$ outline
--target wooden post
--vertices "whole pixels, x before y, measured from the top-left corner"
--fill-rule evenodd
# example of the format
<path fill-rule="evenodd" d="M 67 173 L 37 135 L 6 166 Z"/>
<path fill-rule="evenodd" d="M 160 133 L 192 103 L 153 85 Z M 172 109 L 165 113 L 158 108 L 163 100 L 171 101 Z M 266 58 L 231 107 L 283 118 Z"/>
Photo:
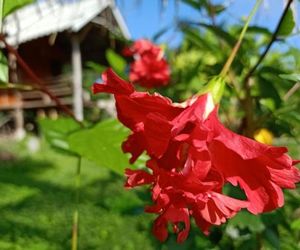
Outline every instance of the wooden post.
<path fill-rule="evenodd" d="M 73 35 L 72 38 L 72 56 L 73 86 L 73 109 L 75 116 L 79 121 L 83 121 L 83 100 L 82 79 L 82 64 L 81 59 L 80 42 L 79 38 L 77 35 Z"/>
<path fill-rule="evenodd" d="M 13 116 L 15 125 L 15 129 L 14 134 L 15 138 L 20 140 L 24 138 L 26 133 L 25 134 L 24 123 L 24 117 L 22 105 L 22 97 L 20 92 L 16 90 L 15 90 L 13 94 L 14 94 L 14 103 L 15 107 L 13 112 Z M 16 57 L 13 54 L 9 53 L 8 56 L 8 60 L 10 72 L 10 76 L 9 77 L 11 82 L 15 83 L 18 82 L 17 67 Z"/>
<path fill-rule="evenodd" d="M 15 135 L 16 139 L 20 140 L 24 138 L 26 134 L 24 127 L 24 114 L 22 106 L 23 106 L 21 93 L 19 91 L 15 91 L 16 103 L 17 106 L 16 107 L 14 111 L 15 127 L 16 125 Z"/>

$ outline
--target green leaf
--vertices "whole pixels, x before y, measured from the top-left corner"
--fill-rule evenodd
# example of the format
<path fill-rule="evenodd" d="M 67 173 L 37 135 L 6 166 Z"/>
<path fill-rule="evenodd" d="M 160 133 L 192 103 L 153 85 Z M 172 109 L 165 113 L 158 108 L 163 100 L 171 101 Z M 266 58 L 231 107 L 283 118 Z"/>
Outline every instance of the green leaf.
<path fill-rule="evenodd" d="M 281 77 L 283 79 L 292 81 L 296 82 L 300 82 L 300 74 L 294 73 L 292 74 L 280 74 L 279 77 Z"/>
<path fill-rule="evenodd" d="M 276 109 L 275 101 L 271 98 L 261 98 L 259 101 L 260 104 L 266 107 L 271 111 L 275 111 Z"/>
<path fill-rule="evenodd" d="M 125 72 L 126 66 L 127 64 L 125 59 L 112 50 L 110 49 L 109 48 L 106 52 L 106 58 L 110 65 L 116 73 L 122 77 L 123 77 Z"/>
<path fill-rule="evenodd" d="M 2 18 L 4 18 L 9 14 L 26 5 L 30 3 L 34 2 L 34 0 L 3 0 L 3 14 Z"/>
<path fill-rule="evenodd" d="M 249 26 L 248 30 L 247 31 L 248 35 L 250 33 L 259 34 L 266 35 L 264 36 L 270 37 L 272 36 L 272 32 L 267 28 L 259 26 L 253 25 L 254 26 Z"/>
<path fill-rule="evenodd" d="M 293 12 L 291 8 L 290 7 L 284 19 L 279 28 L 278 35 L 279 36 L 287 36 L 291 34 L 295 26 L 295 21 Z"/>
<path fill-rule="evenodd" d="M 232 47 L 233 47 L 236 42 L 236 40 L 232 35 L 225 31 L 220 27 L 219 27 L 201 22 L 189 23 L 190 22 L 181 21 L 180 24 L 180 26 L 184 33 L 190 32 L 196 29 L 191 29 L 190 26 L 191 24 L 195 26 L 200 26 L 211 32 L 217 37 L 221 39 L 226 42 L 226 43 Z M 194 35 L 198 35 L 201 39 L 203 36 L 203 34 L 198 34 L 194 32 Z"/>
<path fill-rule="evenodd" d="M 278 233 L 275 229 L 267 228 L 265 232 L 264 233 L 264 238 L 272 247 L 272 249 L 279 250 L 280 248 L 280 241 Z"/>
<path fill-rule="evenodd" d="M 39 124 L 45 138 L 50 144 L 52 146 L 60 150 L 66 151 L 71 154 L 69 144 L 67 140 L 68 135 L 73 132 L 79 129 L 80 129 L 80 125 L 72 119 L 70 118 L 61 118 L 54 120 L 50 119 L 46 118 L 48 119 L 41 119 L 39 120 Z"/>
<path fill-rule="evenodd" d="M 84 65 L 88 68 L 93 70 L 101 75 L 107 68 L 108 67 L 94 62 L 93 61 L 89 61 Z"/>
<path fill-rule="evenodd" d="M 2 51 L 0 51 L 0 84 L 3 83 L 8 83 L 8 64 L 6 56 L 4 55 Z"/>
<path fill-rule="evenodd" d="M 158 32 L 154 34 L 151 40 L 155 41 L 153 42 L 157 42 L 157 40 L 167 32 L 169 31 L 171 27 L 169 26 L 165 26 L 167 27 L 164 27 L 158 31 Z"/>
<path fill-rule="evenodd" d="M 221 4 L 206 4 L 205 7 L 206 7 L 206 11 L 211 15 L 216 15 L 222 13 L 225 9 L 226 11 L 226 6 L 225 6 Z"/>
<path fill-rule="evenodd" d="M 71 150 L 77 153 L 83 157 L 94 162 L 100 166 L 110 169 L 114 171 L 119 174 L 124 174 L 124 169 L 129 166 L 128 160 L 128 156 L 123 153 L 121 149 L 121 145 L 123 141 L 124 141 L 128 134 L 128 130 L 124 127 L 116 120 L 108 120 L 98 123 L 96 126 L 90 129 L 81 130 L 77 132 L 71 134 L 68 138 L 69 145 Z"/>
<path fill-rule="evenodd" d="M 226 42 L 231 46 L 234 46 L 236 42 L 236 38 L 235 38 L 230 34 L 222 29 L 221 27 L 216 27 L 218 26 L 210 25 L 205 23 L 201 23 L 200 21 L 199 25 L 205 28 L 210 31 L 218 37 L 220 38 Z"/>
<path fill-rule="evenodd" d="M 258 233 L 264 231 L 265 229 L 265 227 L 260 217 L 256 215 L 253 215 L 245 211 L 242 211 L 229 221 L 229 225 L 241 228 L 242 229 L 248 228 L 250 231 Z"/>
<path fill-rule="evenodd" d="M 300 219 L 297 219 L 293 221 L 291 225 L 291 227 L 293 230 L 297 230 L 300 231 Z"/>
<path fill-rule="evenodd" d="M 182 0 L 182 2 L 190 6 L 198 11 L 201 11 L 203 7 L 206 11 L 209 15 L 217 15 L 223 12 L 226 8 L 224 5 L 220 4 L 213 4 L 209 2 L 206 0 Z"/>
<path fill-rule="evenodd" d="M 260 76 L 257 83 L 258 83 L 259 95 L 257 95 L 261 98 L 269 98 L 273 99 L 274 103 L 276 108 L 279 108 L 282 102 L 281 98 L 276 87 L 275 86 L 274 82 L 269 79 L 266 78 L 268 77 Z"/>
<path fill-rule="evenodd" d="M 199 11 L 200 11 L 203 6 L 204 6 L 205 2 L 205 0 L 182 0 L 182 2 L 186 3 L 186 4 L 191 6 L 193 8 Z"/>
<path fill-rule="evenodd" d="M 216 53 L 218 48 L 216 48 L 199 33 L 199 31 L 194 28 L 192 28 L 188 27 L 188 25 L 184 23 L 181 23 L 181 29 L 184 33 L 186 39 L 190 42 L 196 47 L 200 48 L 204 50 L 213 51 Z"/>
<path fill-rule="evenodd" d="M 235 248 L 233 249 L 240 250 L 251 250 L 258 249 L 258 243 L 254 238 L 254 237 L 249 236 L 251 235 L 245 235 L 247 236 L 243 236 L 241 237 L 242 242 Z"/>
<path fill-rule="evenodd" d="M 277 67 L 267 66 L 263 66 L 259 71 L 259 74 L 267 74 L 276 76 L 282 74 L 286 72 L 282 69 L 283 68 Z"/>
<path fill-rule="evenodd" d="M 287 219 L 285 215 L 283 214 L 281 210 L 275 210 L 275 211 L 267 213 L 265 213 L 260 216 L 262 221 L 266 228 L 270 229 L 272 228 L 276 228 L 279 224 L 285 227 L 288 226 L 287 223 L 286 219 Z"/>

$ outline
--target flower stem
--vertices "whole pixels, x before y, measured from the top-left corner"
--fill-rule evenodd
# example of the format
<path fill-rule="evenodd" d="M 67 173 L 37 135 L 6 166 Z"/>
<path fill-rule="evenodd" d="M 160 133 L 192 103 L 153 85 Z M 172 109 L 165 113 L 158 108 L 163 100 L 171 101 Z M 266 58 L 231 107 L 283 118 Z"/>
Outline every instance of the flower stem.
<path fill-rule="evenodd" d="M 231 53 L 219 75 L 211 79 L 206 86 L 199 91 L 198 94 L 201 95 L 205 93 L 210 92 L 213 98 L 215 104 L 219 103 L 222 97 L 225 87 L 226 81 L 225 83 L 225 78 L 239 49 L 241 44 L 249 25 L 252 18 L 256 12 L 258 8 L 262 2 L 262 0 L 257 0 L 256 3 L 247 19 L 247 20 L 237 41 L 231 52 Z"/>
<path fill-rule="evenodd" d="M 78 160 L 76 174 L 75 193 L 76 191 L 75 206 L 76 206 L 75 209 L 73 216 L 72 236 L 72 244 L 71 249 L 73 250 L 77 250 L 78 248 L 78 234 L 79 216 L 79 204 L 80 192 L 81 176 L 80 178 L 81 170 L 81 163 L 82 159 L 80 155 L 78 158 Z"/>
<path fill-rule="evenodd" d="M 240 35 L 231 53 L 221 71 L 219 75 L 222 77 L 225 77 L 229 70 L 236 55 L 240 47 L 242 41 L 244 37 L 249 26 L 251 20 L 254 15 L 258 9 L 258 8 L 262 2 L 262 0 L 257 0 L 254 7 L 253 8 L 248 17 Z"/>

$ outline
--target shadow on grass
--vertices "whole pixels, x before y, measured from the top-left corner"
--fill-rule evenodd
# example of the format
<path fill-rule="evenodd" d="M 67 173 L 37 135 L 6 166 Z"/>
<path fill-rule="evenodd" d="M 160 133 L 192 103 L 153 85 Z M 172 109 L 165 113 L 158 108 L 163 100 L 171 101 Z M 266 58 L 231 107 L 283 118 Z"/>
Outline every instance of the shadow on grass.
<path fill-rule="evenodd" d="M 70 249 L 70 243 L 72 223 L 72 216 L 75 209 L 75 188 L 56 184 L 51 180 L 57 176 L 47 176 L 52 172 L 57 174 L 60 170 L 54 162 L 37 160 L 29 158 L 24 158 L 8 162 L 1 162 L 0 167 L 0 193 L 2 198 L 0 202 L 0 249 L 36 249 L 40 250 L 47 249 Z M 110 173 L 106 178 L 99 178 L 81 187 L 79 211 L 80 220 L 79 227 L 79 249 L 121 249 L 130 250 L 138 249 L 151 250 L 155 249 L 152 241 L 149 216 L 142 213 L 143 209 L 143 203 L 135 192 L 127 191 L 123 189 L 123 178 Z M 73 170 L 64 179 L 75 178 L 75 166 Z M 4 246 L 3 242 L 10 244 Z"/>
<path fill-rule="evenodd" d="M 75 209 L 75 192 L 73 187 L 65 186 L 53 181 L 59 174 L 61 181 L 75 177 L 75 165 L 71 172 L 59 172 L 63 170 L 57 166 L 55 162 L 36 160 L 30 158 L 26 158 L 0 164 L 0 192 L 1 196 L 0 205 L 0 250 L 16 249 L 59 250 L 70 249 L 70 243 L 72 223 L 72 215 Z M 196 240 L 200 239 L 198 230 L 192 230 L 190 238 L 183 244 L 177 246 L 175 237 L 171 236 L 165 244 L 159 243 L 150 232 L 155 215 L 144 213 L 144 206 L 151 203 L 149 190 L 145 188 L 140 188 L 132 190 L 123 189 L 124 178 L 110 172 L 103 178 L 97 178 L 81 187 L 80 192 L 79 219 L 79 250 L 101 249 L 108 250 L 112 249 L 137 250 L 158 250 L 195 249 Z M 83 168 L 84 174 L 92 175 L 98 168 L 88 170 Z M 10 243 L 4 247 L 3 242 Z"/>
<path fill-rule="evenodd" d="M 1 187 L 2 199 L 0 202 L 0 212 L 1 216 L 0 225 L 0 233 L 2 237 L 12 242 L 14 247 L 24 244 L 24 242 L 29 241 L 37 238 L 40 246 L 41 241 L 46 249 L 52 249 L 50 246 L 55 246 L 53 249 L 65 249 L 69 248 L 69 242 L 71 227 L 71 219 L 73 207 L 73 202 L 74 190 L 55 185 L 50 182 L 40 180 L 35 176 L 53 167 L 53 164 L 47 161 L 38 161 L 27 158 L 6 162 L 2 162 L 0 166 L 0 183 Z M 64 229 L 63 235 L 60 229 L 63 225 Z"/>

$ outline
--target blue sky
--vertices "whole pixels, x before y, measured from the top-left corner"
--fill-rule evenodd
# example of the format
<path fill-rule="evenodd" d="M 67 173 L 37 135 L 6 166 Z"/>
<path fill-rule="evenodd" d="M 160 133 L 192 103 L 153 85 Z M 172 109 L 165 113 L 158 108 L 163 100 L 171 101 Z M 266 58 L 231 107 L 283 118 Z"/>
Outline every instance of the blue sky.
<path fill-rule="evenodd" d="M 161 0 L 116 0 L 117 3 L 126 21 L 133 39 L 144 38 L 152 38 L 157 32 L 166 27 L 169 27 L 169 32 L 160 39 L 159 42 L 166 43 L 173 47 L 177 46 L 180 42 L 181 38 L 180 32 L 176 32 L 174 28 L 176 12 L 179 19 L 189 20 L 194 21 L 209 22 L 208 18 L 186 5 L 181 3 L 176 10 L 175 3 L 176 0 L 168 0 L 167 6 L 161 12 Z M 252 21 L 252 24 L 264 25 L 271 30 L 275 30 L 274 29 L 283 9 L 283 0 L 264 0 L 264 1 L 256 15 Z M 247 16 L 251 10 L 255 2 L 254 0 L 216 0 L 212 3 L 224 2 L 229 5 L 228 11 L 217 20 L 218 23 L 238 23 L 242 18 Z M 290 43 L 294 45 L 300 44 L 300 38 L 299 35 L 290 40 Z M 298 4 L 297 8 L 299 21 L 300 8 Z"/>

